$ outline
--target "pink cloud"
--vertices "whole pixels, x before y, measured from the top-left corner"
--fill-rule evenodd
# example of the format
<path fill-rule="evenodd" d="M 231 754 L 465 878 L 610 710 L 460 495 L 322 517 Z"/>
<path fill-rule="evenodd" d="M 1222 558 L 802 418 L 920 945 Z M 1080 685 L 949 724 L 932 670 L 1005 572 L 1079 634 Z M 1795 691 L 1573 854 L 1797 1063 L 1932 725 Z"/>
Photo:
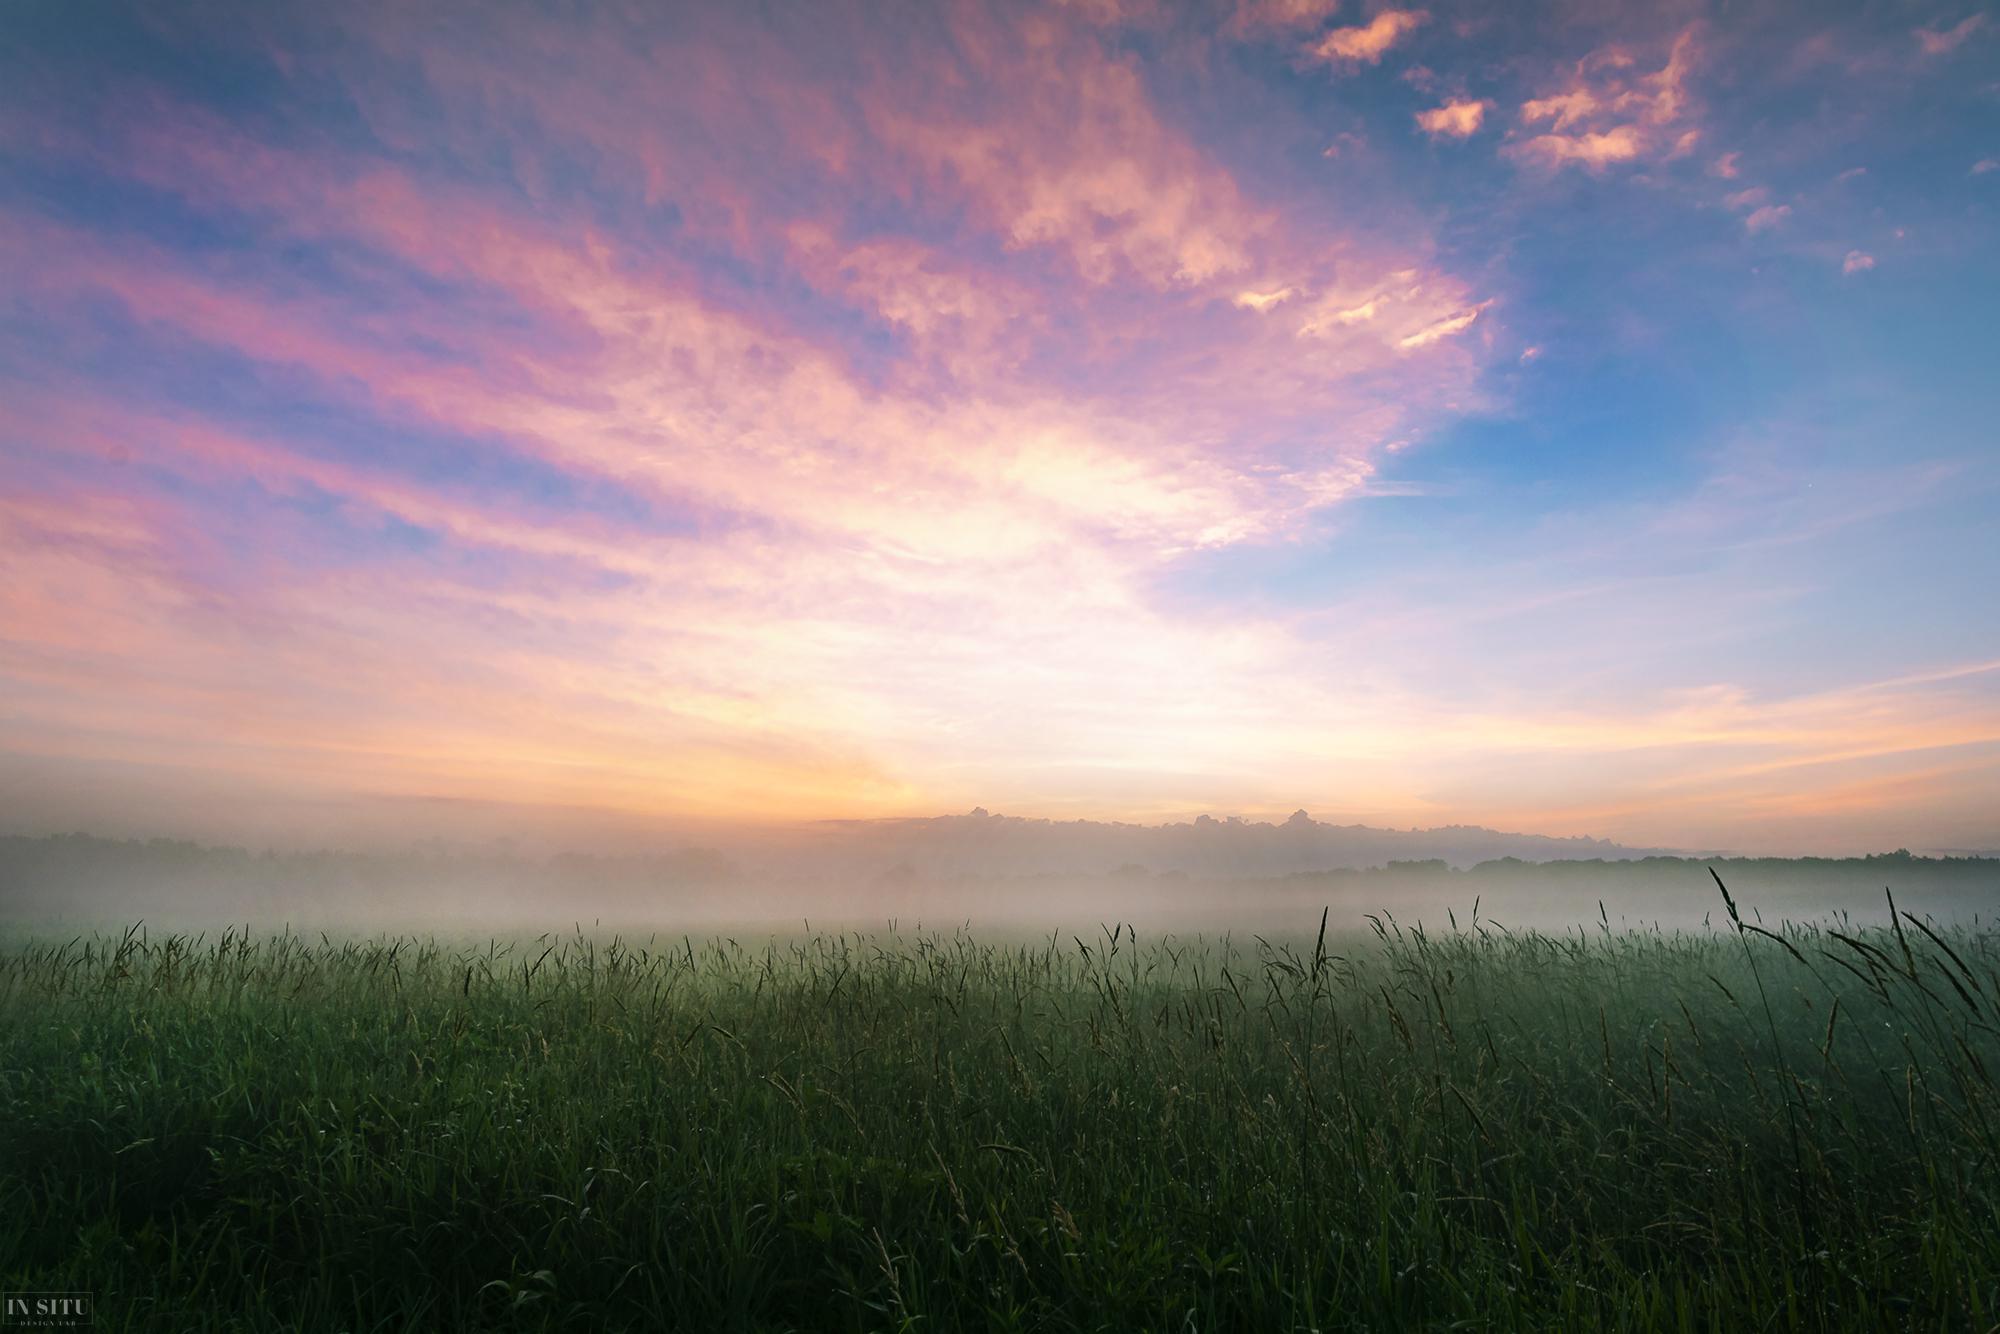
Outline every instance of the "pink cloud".
<path fill-rule="evenodd" d="M 1442 318 L 1406 335 L 1399 340 L 1398 346 L 1406 350 L 1422 348 L 1464 331 L 1476 321 L 1491 303 L 1485 302 Z"/>
<path fill-rule="evenodd" d="M 1689 27 L 1676 36 L 1662 66 L 1648 73 L 1641 70 L 1637 58 L 1621 46 L 1606 46 L 1577 63 L 1564 87 L 1522 103 L 1519 116 L 1523 127 L 1544 127 L 1514 138 L 1504 151 L 1517 159 L 1552 171 L 1573 163 L 1592 171 L 1649 157 L 1670 160 L 1692 152 L 1700 137 L 1699 127 L 1687 123 L 1692 111 L 1687 84 L 1699 55 L 1696 29 Z"/>
<path fill-rule="evenodd" d="M 1587 87 L 1578 86 L 1569 91 L 1527 101 L 1521 107 L 1521 120 L 1530 123 L 1549 121 L 1556 130 L 1564 130 L 1598 114 L 1604 108 L 1596 96 Z"/>
<path fill-rule="evenodd" d="M 1763 205 L 1750 212 L 1745 219 L 1745 229 L 1752 233 L 1772 229 L 1782 224 L 1790 215 L 1792 211 L 1789 205 Z"/>
<path fill-rule="evenodd" d="M 913 161 L 930 185 L 964 199 L 1014 247 L 1051 249 L 1065 254 L 1087 281 L 1102 284 L 1128 272 L 1158 287 L 1195 286 L 1243 271 L 1264 221 L 1244 198 L 1230 174 L 1160 122 L 1132 59 L 1108 51 L 1094 36 L 1050 30 L 1031 41 L 981 23 L 965 46 L 979 81 L 1010 90 L 1005 123 L 996 121 L 988 108 L 922 100 L 902 83 L 870 89 L 863 98 L 867 132 L 885 147 Z"/>
<path fill-rule="evenodd" d="M 1309 47 L 1311 54 L 1328 63 L 1378 64 L 1385 54 L 1403 38 L 1429 20 L 1428 11 L 1386 9 L 1379 12 L 1365 25 L 1334 29 Z"/>
<path fill-rule="evenodd" d="M 932 407 L 864 394 L 824 352 L 578 255 L 547 249 L 527 234 L 481 236 L 375 181 L 366 189 L 368 227 L 407 259 L 509 285 L 533 306 L 582 324 L 601 351 L 595 364 L 540 365 L 515 353 L 519 371 L 511 380 L 475 379 L 453 366 L 429 367 L 335 334 L 327 312 L 247 299 L 185 273 L 157 255 L 133 266 L 106 252 L 44 280 L 113 291 L 147 319 L 168 321 L 204 339 L 368 385 L 379 398 L 450 427 L 511 438 L 564 464 L 631 480 L 652 470 L 631 443 L 675 426 L 652 405 L 703 403 L 715 380 L 733 385 L 731 414 L 707 417 L 703 430 L 718 443 L 738 432 L 745 446 L 714 457 L 713 467 L 678 465 L 671 475 L 711 504 L 778 511 L 823 525 L 840 515 L 840 494 L 859 507 L 850 522 L 977 543 L 982 530 L 961 524 L 933 530 L 928 513 L 881 506 L 878 482 L 861 472 L 851 491 L 825 474 L 816 441 L 874 436 L 883 442 L 882 460 L 956 459 L 941 472 L 924 463 L 925 485 L 948 487 L 962 504 L 985 490 L 981 457 L 954 445 L 1000 432 L 1031 440 L 1057 426 L 1074 456 L 1090 457 L 1089 431 L 1109 431 L 1106 441 L 1129 437 L 1136 423 L 1072 421 L 1074 411 L 1029 400 L 1005 411 L 1023 422 L 1008 428 L 1004 416 L 967 429 Z M 1151 527 L 1169 545 L 1263 531 L 1281 516 L 1290 486 L 1194 461 L 1123 462 L 1106 452 L 1101 490 L 1074 461 L 1046 474 L 1010 470 L 1009 490 L 1027 485 L 1058 511 L 1083 505 L 1134 536 Z M 912 331 L 934 335 L 941 323 L 985 318 L 984 291 L 946 275 L 925 275 L 919 252 L 875 248 L 845 253 L 833 267 L 866 285 L 879 309 L 908 309 Z M 1224 385 L 1237 388 L 1246 406 L 1295 362 L 1300 384 L 1324 379 L 1313 358 L 1274 356 L 1253 346 L 1242 349 L 1256 369 L 1222 363 L 1187 388 L 1208 400 L 1199 413 L 1236 414 Z M 537 385 L 582 374 L 594 386 L 597 405 L 586 408 L 542 397 Z M 1433 281 L 1434 295 L 1409 293 L 1413 313 L 1455 296 L 1451 285 Z M 685 359 L 662 364 L 653 349 L 663 334 Z M 1362 346 L 1349 339 L 1343 354 L 1355 368 L 1367 364 Z M 1009 529 L 1019 537 L 1048 528 L 1047 519 Z M 988 364 L 974 357 L 962 373 L 982 378 Z M 771 427 L 794 421 L 782 450 Z"/>
<path fill-rule="evenodd" d="M 740 53 L 661 81 L 664 46 L 540 27 L 513 10 L 508 41 L 422 48 L 439 126 L 378 83 L 354 89 L 381 138 L 483 166 L 514 141 L 558 143 L 617 203 L 675 209 L 693 240 L 753 277 L 734 287 L 542 180 L 525 145 L 510 180 L 415 173 L 400 155 L 264 143 L 252 132 L 159 100 L 107 106 L 102 131 L 55 147 L 258 236 L 260 249 L 317 248 L 396 286 L 393 299 L 12 215 L 0 219 L 6 288 L 53 337 L 114 306 L 147 348 L 235 357 L 251 376 L 345 406 L 382 442 L 378 459 L 332 463 L 308 440 L 90 392 L 11 402 L 38 450 L 110 469 L 134 455 L 192 499 L 147 508 L 122 477 L 63 500 L 89 532 L 19 517 L 0 542 L 9 570 L 33 569 L 0 610 L 33 624 L 53 682 L 98 644 L 91 689 L 48 684 L 50 726 L 104 728 L 124 754 L 170 748 L 174 717 L 217 718 L 202 763 L 274 782 L 573 801 L 626 809 L 875 811 L 939 799 L 956 764 L 1002 773 L 1029 734 L 1049 761 L 1157 773 L 1161 756 L 1132 736 L 1173 734 L 1185 764 L 1212 770 L 1266 750 L 1318 696 L 1282 683 L 1298 649 L 1282 626 L 1213 627 L 1163 614 L 1152 590 L 1177 560 L 1230 544 L 1285 541 L 1376 484 L 1379 459 L 1478 399 L 1485 339 L 1460 337 L 1491 304 L 1438 261 L 1420 226 L 1385 241 L 1377 222 L 1262 194 L 1156 108 L 1136 64 L 1079 15 L 1010 21 L 952 11 L 952 41 L 899 73 L 835 86 L 750 32 Z M 697 526 L 698 537 L 454 485 L 399 460 L 398 440 L 458 436 L 482 467 L 515 460 Z M 323 569 L 305 509 L 369 531 L 418 528 L 436 557 Z M 144 573 L 159 551 L 194 551 L 219 519 L 258 560 L 229 604 L 188 570 Z M 104 648 L 134 604 L 151 609 L 126 640 L 177 678 L 155 691 Z M 288 626 L 248 655 L 219 633 L 225 613 Z M 377 691 L 406 709 L 358 719 L 344 693 Z M 454 558 L 511 572 L 499 589 L 455 576 Z M 393 26 L 369 38 L 413 60 Z"/>
<path fill-rule="evenodd" d="M 1478 131 L 1491 104 L 1483 100 L 1454 100 L 1432 109 L 1416 113 L 1416 123 L 1427 133 L 1438 138 L 1467 138 Z"/>
<path fill-rule="evenodd" d="M 1266 30 L 1281 30 L 1315 26 L 1332 16 L 1340 8 L 1340 0 L 1239 0 L 1231 20 L 1231 26 L 1234 31 L 1247 34 Z"/>
<path fill-rule="evenodd" d="M 1922 53 L 1927 56 L 1938 56 L 1949 54 L 1986 26 L 1988 16 L 1983 13 L 1974 13 L 1949 28 L 1925 27 L 1912 31 Z"/>
<path fill-rule="evenodd" d="M 1289 287 L 1282 287 L 1267 291 L 1245 290 L 1237 294 L 1232 300 L 1235 305 L 1263 313 L 1296 295 L 1296 289 Z"/>
<path fill-rule="evenodd" d="M 1848 276 L 1873 269 L 1877 264 L 1873 256 L 1859 250 L 1850 250 L 1844 258 L 1842 265 L 1843 276 Z"/>
<path fill-rule="evenodd" d="M 1629 126 L 1620 126 L 1601 133 L 1594 132 L 1576 135 L 1540 135 L 1511 143 L 1507 151 L 1517 157 L 1553 168 L 1574 162 L 1594 170 L 1613 164 L 1632 161 L 1642 154 L 1643 141 L 1639 131 Z"/>
<path fill-rule="evenodd" d="M 921 120 L 870 102 L 880 135 L 860 131 L 848 151 L 850 170 L 867 182 L 887 167 L 866 166 L 865 145 L 940 171 L 937 181 L 975 206 L 973 216 L 1032 260 L 1048 254 L 1071 260 L 1095 284 L 1134 280 L 1158 287 L 1168 305 L 1131 316 L 1153 344 L 1172 328 L 1177 289 L 1199 302 L 1205 289 L 1255 269 L 1302 293 L 1325 290 L 1325 262 L 1313 252 L 1325 244 L 1244 201 L 1225 171 L 1160 126 L 1127 66 L 1106 57 L 1093 38 L 1072 36 L 1021 50 L 998 41 L 984 56 L 999 83 L 1018 84 L 1044 76 L 1086 89 L 1083 110 L 1062 91 L 1013 103 L 1031 118 L 996 159 L 998 139 L 955 124 L 951 110 L 928 111 Z M 624 342 L 599 315 L 645 301 L 660 313 L 685 310 L 672 273 L 646 276 L 562 244 L 560 225 L 541 231 L 496 217 L 480 201 L 418 192 L 379 170 L 314 188 L 309 164 L 263 164 L 246 184 L 215 168 L 215 195 L 277 179 L 297 198 L 273 199 L 273 207 L 320 230 L 352 229 L 420 264 L 506 286 L 518 299 L 572 322 L 606 348 Z M 935 247 L 890 243 L 847 244 L 830 228 L 809 221 L 789 224 L 780 244 L 815 286 L 866 306 L 906 331 L 963 385 L 995 382 L 1020 358 L 1021 339 L 1056 309 L 1086 301 L 1087 289 L 1044 285 L 1034 265 L 1016 275 L 968 270 L 964 258 Z M 1204 371 L 1182 378 L 1184 403 L 1221 430 L 1253 425 L 1272 401 L 1296 401 L 1300 412 L 1325 410 L 1343 382 L 1296 348 L 1244 349 L 1240 364 L 1189 343 L 1185 354 Z M 1340 362 L 1364 375 L 1372 359 L 1393 354 L 1400 329 L 1348 340 Z M 1413 309 L 1463 306 L 1467 294 L 1435 278 Z M 1110 337 L 1125 337 L 1099 314 L 1074 326 Z M 1350 249 L 1343 267 L 1365 279 L 1371 255 Z M 715 329 L 715 311 L 686 311 L 690 330 Z M 801 347 L 787 363 L 809 367 L 821 353 Z M 1157 399 L 1157 375 L 1134 381 Z"/>

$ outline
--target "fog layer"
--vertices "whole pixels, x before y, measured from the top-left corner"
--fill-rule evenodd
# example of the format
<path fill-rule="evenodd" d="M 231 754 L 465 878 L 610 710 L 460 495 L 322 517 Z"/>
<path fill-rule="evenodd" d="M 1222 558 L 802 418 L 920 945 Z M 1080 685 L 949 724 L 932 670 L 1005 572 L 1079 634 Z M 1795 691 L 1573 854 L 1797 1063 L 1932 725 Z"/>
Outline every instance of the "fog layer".
<path fill-rule="evenodd" d="M 870 844 L 872 861 L 845 835 L 749 850 L 749 857 L 703 847 L 647 856 L 533 855 L 507 850 L 261 852 L 162 840 L 122 841 L 81 836 L 0 837 L 0 920 L 19 930 L 144 922 L 166 930 L 229 923 L 341 930 L 419 929 L 465 933 L 572 928 L 696 931 L 734 927 L 793 930 L 805 927 L 1066 929 L 1122 920 L 1156 931 L 1305 930 L 1325 911 L 1337 929 L 1358 929 L 1374 918 L 1441 927 L 1479 922 L 1511 928 L 1566 929 L 1580 924 L 1698 926 L 1722 907 L 1712 870 L 1748 909 L 1769 918 L 1882 917 L 1891 889 L 1901 907 L 1943 918 L 1967 918 L 1992 909 L 2000 886 L 2000 860 L 1892 854 L 1846 859 L 1625 856 L 1533 861 L 1509 856 L 1456 864 L 1444 858 L 1389 858 L 1363 865 L 1283 865 L 1330 828 L 1228 828 L 1187 839 L 1188 858 L 1161 866 L 1131 860 L 1093 867 L 1033 856 L 1006 841 L 1004 825 L 987 861 L 955 841 L 931 859 L 907 840 Z M 1219 847 L 1246 849 L 1234 865 L 1216 861 Z M 1156 851 L 1176 845 L 1172 837 L 1151 840 Z"/>

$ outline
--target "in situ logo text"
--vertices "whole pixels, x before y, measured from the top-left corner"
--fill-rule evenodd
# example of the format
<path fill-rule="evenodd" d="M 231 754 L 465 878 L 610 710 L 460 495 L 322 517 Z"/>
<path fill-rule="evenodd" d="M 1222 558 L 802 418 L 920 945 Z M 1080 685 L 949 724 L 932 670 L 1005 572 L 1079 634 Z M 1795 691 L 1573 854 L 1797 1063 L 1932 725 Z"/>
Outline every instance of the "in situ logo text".
<path fill-rule="evenodd" d="M 93 1304 L 91 1294 L 83 1292 L 23 1292 L 11 1291 L 0 1295 L 0 1326 L 11 1328 L 72 1328 L 89 1326 L 92 1322 Z"/>

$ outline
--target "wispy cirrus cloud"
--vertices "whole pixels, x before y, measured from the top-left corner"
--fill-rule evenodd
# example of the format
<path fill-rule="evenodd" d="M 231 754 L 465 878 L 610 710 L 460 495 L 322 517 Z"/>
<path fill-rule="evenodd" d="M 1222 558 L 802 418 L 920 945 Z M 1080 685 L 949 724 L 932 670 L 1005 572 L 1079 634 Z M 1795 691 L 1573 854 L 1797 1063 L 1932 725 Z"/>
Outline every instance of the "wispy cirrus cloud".
<path fill-rule="evenodd" d="M 121 385 L 87 418 L 46 397 L 16 399 L 16 430 L 73 478 L 64 503 L 89 514 L 167 484 L 182 498 L 149 512 L 144 548 L 96 543 L 82 562 L 50 556 L 51 529 L 16 526 L 7 539 L 45 592 L 8 605 L 19 654 L 59 662 L 82 622 L 115 616 L 138 568 L 204 529 L 267 553 L 242 593 L 276 617 L 314 608 L 269 647 L 288 667 L 247 680 L 201 649 L 202 571 L 152 597 L 151 656 L 180 663 L 209 708 L 240 689 L 243 719 L 283 715 L 287 727 L 223 723 L 246 772 L 301 747 L 315 782 L 361 784 L 393 752 L 401 784 L 470 794 L 493 746 L 515 746 L 514 798 L 736 811 L 863 812 L 908 804 L 937 718 L 953 717 L 965 755 L 998 753 L 1019 739 L 1018 689 L 1055 699 L 1037 765 L 1140 752 L 1117 738 L 1139 707 L 1201 727 L 1199 702 L 1225 694 L 1276 641 L 1251 629 L 1222 645 L 1146 605 L 1148 572 L 1187 553 L 1283 538 L 1367 487 L 1377 453 L 1421 426 L 1422 404 L 1464 397 L 1477 361 L 1439 351 L 1412 360 L 1407 334 L 1466 306 L 1472 291 L 1422 254 L 1257 201 L 1227 167 L 1160 116 L 1136 65 L 1093 26 L 1050 13 L 1026 22 L 966 12 L 933 82 L 809 72 L 751 28 L 737 69 L 675 85 L 640 77 L 670 47 L 512 14 L 508 38 L 416 47 L 397 21 L 365 29 L 362 50 L 419 62 L 445 130 L 423 142 L 453 167 L 427 171 L 381 145 L 417 141 L 416 111 L 352 45 L 318 71 L 367 102 L 378 144 L 364 147 L 264 134 L 158 92 L 108 100 L 89 123 L 38 134 L 36 151 L 258 240 L 246 253 L 138 239 L 15 208 L 0 225 L 9 284 L 49 338 L 42 356 L 81 355 L 96 322 L 112 317 L 134 360 L 215 365 L 269 410 Z M 402 692 L 428 698 L 431 719 L 357 731 L 342 702 L 361 645 L 396 662 Z M 137 729 L 144 690 L 123 714 L 94 713 L 92 687 L 43 683 L 42 730 Z M 1388 315 L 1300 336 L 1286 305 L 1323 303 L 1353 286 L 1382 289 Z M 769 85 L 759 116 L 730 125 L 717 98 Z M 505 699 L 546 701 L 550 730 L 507 727 Z M 496 625 L 559 624 L 547 648 L 496 633 Z M 453 685 L 464 653 L 483 655 L 491 688 Z M 603 498 L 603 512 L 532 500 L 548 489 Z M 1178 664 L 1142 704 L 1130 681 L 1168 659 Z M 1187 739 L 1190 756 L 1245 742 L 1228 730 Z M 324 571 L 314 551 L 366 550 L 363 563 Z M 395 440 L 440 441 L 423 465 Z M 383 443 L 362 451 L 300 423 Z M 815 179 L 810 193 L 787 195 L 788 171 Z M 155 695 L 157 717 L 188 704 Z"/>
<path fill-rule="evenodd" d="M 1423 348 L 1467 330 L 1478 320 L 1491 303 L 1485 302 L 1454 313 L 1424 326 L 1400 338 L 1397 345 L 1406 351 Z"/>

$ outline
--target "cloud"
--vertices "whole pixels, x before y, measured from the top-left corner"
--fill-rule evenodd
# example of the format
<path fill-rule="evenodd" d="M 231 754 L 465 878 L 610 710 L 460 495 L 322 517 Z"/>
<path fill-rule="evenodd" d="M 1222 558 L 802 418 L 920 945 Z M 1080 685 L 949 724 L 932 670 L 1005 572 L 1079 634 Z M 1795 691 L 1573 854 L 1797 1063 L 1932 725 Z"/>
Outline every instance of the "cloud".
<path fill-rule="evenodd" d="M 1492 303 L 1484 302 L 1431 323 L 1399 339 L 1398 346 L 1406 350 L 1412 350 L 1428 346 L 1459 333 L 1470 327 Z"/>
<path fill-rule="evenodd" d="M 1350 292 L 1336 290 L 1323 295 L 1297 330 L 1301 338 L 1326 335 L 1342 327 L 1361 325 L 1373 321 L 1393 297 L 1386 294 L 1374 294 L 1363 299 Z"/>
<path fill-rule="evenodd" d="M 1236 306 L 1254 310 L 1260 313 L 1265 312 L 1295 295 L 1295 288 L 1283 287 L 1267 291 L 1244 290 L 1235 295 L 1233 302 Z"/>
<path fill-rule="evenodd" d="M 1790 205 L 1770 203 L 1771 192 L 1767 187 L 1755 186 L 1727 194 L 1722 201 L 1726 207 L 1745 213 L 1744 223 L 1747 231 L 1754 233 L 1777 227 L 1787 219 L 1792 211 Z"/>
<path fill-rule="evenodd" d="M 2000 159 L 1992 158 L 1984 158 L 1974 163 L 1969 172 L 1970 175 L 1977 176 L 1988 174 L 2000 170 Z"/>
<path fill-rule="evenodd" d="M 1416 113 L 1416 121 L 1420 128 L 1434 137 L 1468 138 L 1479 130 L 1490 103 L 1483 100 L 1454 100 L 1438 107 Z"/>
<path fill-rule="evenodd" d="M 1386 9 L 1379 12 L 1365 25 L 1334 29 L 1309 47 L 1311 54 L 1328 63 L 1376 64 L 1399 41 L 1428 21 L 1428 11 Z"/>
<path fill-rule="evenodd" d="M 959 193 L 996 223 L 1012 246 L 1057 248 L 1067 253 L 1088 282 L 1108 283 L 1125 269 L 1156 285 L 1196 285 L 1243 270 L 1258 222 L 1230 174 L 1160 122 L 1133 61 L 1112 54 L 1092 38 L 1023 44 L 1005 32 L 983 32 L 969 49 L 983 79 L 1015 93 L 1004 129 L 984 111 L 910 97 L 908 88 L 886 86 L 867 95 L 868 130 L 889 146 L 909 155 L 938 190 Z"/>
<path fill-rule="evenodd" d="M 1331 282 L 1313 291 L 1301 293 L 1296 338 L 1309 346 L 1322 345 L 1329 351 L 1352 347 L 1357 341 L 1402 353 L 1431 344 L 1469 326 L 1493 301 L 1473 301 L 1461 283 L 1440 283 L 1435 275 L 1417 267 L 1394 271 L 1366 284 Z"/>
<path fill-rule="evenodd" d="M 1231 21 L 1232 30 L 1241 34 L 1317 26 L 1340 8 L 1340 0 L 1239 0 Z"/>
<path fill-rule="evenodd" d="M 1922 53 L 1927 56 L 1938 56 L 1949 54 L 1986 26 L 1987 14 L 1974 13 L 1947 29 L 1924 27 L 1912 31 Z"/>
<path fill-rule="evenodd" d="M 1538 162 L 1552 169 L 1572 162 L 1594 170 L 1616 163 L 1633 161 L 1640 156 L 1645 146 L 1641 131 L 1632 126 L 1619 126 L 1607 131 L 1572 135 L 1543 135 L 1517 141 L 1509 145 L 1506 151 L 1520 159 Z"/>
<path fill-rule="evenodd" d="M 1696 29 L 1690 26 L 1675 38 L 1662 66 L 1650 72 L 1641 72 L 1637 57 L 1620 45 L 1603 47 L 1578 62 L 1563 86 L 1522 103 L 1518 116 L 1523 128 L 1502 151 L 1516 160 L 1553 171 L 1572 164 L 1593 171 L 1646 158 L 1670 159 L 1688 155 L 1699 141 L 1699 127 L 1688 124 L 1691 108 L 1687 84 L 1699 54 Z M 1734 156 L 1725 159 L 1733 170 Z"/>
<path fill-rule="evenodd" d="M 1845 256 L 1842 265 L 1842 272 L 1844 276 L 1871 270 L 1877 265 L 1873 256 L 1859 250 L 1849 250 Z"/>
<path fill-rule="evenodd" d="M 1740 173 L 1740 152 L 1732 151 L 1716 157 L 1710 168 L 1711 174 L 1723 179 L 1736 179 Z"/>
<path fill-rule="evenodd" d="M 1564 130 L 1598 114 L 1604 106 L 1587 87 L 1579 86 L 1569 91 L 1527 101 L 1521 107 L 1521 120 L 1530 123 L 1550 121 L 1556 130 Z"/>
<path fill-rule="evenodd" d="M 1478 400 L 1479 344 L 1412 357 L 1484 304 L 1415 226 L 1384 239 L 1390 199 L 1350 213 L 1267 180 L 1258 192 L 1162 109 L 1138 61 L 1080 15 L 952 13 L 919 32 L 893 78 L 853 57 L 855 11 L 831 6 L 788 35 L 715 8 L 692 48 L 666 28 L 560 24 L 519 9 L 445 44 L 382 19 L 361 41 L 309 43 L 302 75 L 346 90 L 373 133 L 339 140 L 287 135 L 144 93 L 40 129 L 27 153 L 245 240 L 229 251 L 154 232 L 0 210 L 0 284 L 39 336 L 39 391 L 5 396 L 1 490 L 39 497 L 0 528 L 2 686 L 50 729 L 130 760 L 174 753 L 239 785 L 568 802 L 635 812 L 862 814 L 982 795 L 952 785 L 1091 771 L 1108 787 L 1173 770 L 1227 773 L 1289 724 L 1248 707 L 1294 650 L 1284 628 L 1176 618 L 1154 591 L 1181 562 L 1309 533 L 1326 510 L 1366 495 L 1382 456 Z M 658 80 L 659 62 L 693 52 L 687 79 Z M 27 468 L 63 474 L 31 493 Z"/>
<path fill-rule="evenodd" d="M 1752 210 L 1744 220 L 1746 230 L 1752 233 L 1772 229 L 1783 223 L 1789 216 L 1792 210 L 1789 205 L 1765 205 Z"/>

